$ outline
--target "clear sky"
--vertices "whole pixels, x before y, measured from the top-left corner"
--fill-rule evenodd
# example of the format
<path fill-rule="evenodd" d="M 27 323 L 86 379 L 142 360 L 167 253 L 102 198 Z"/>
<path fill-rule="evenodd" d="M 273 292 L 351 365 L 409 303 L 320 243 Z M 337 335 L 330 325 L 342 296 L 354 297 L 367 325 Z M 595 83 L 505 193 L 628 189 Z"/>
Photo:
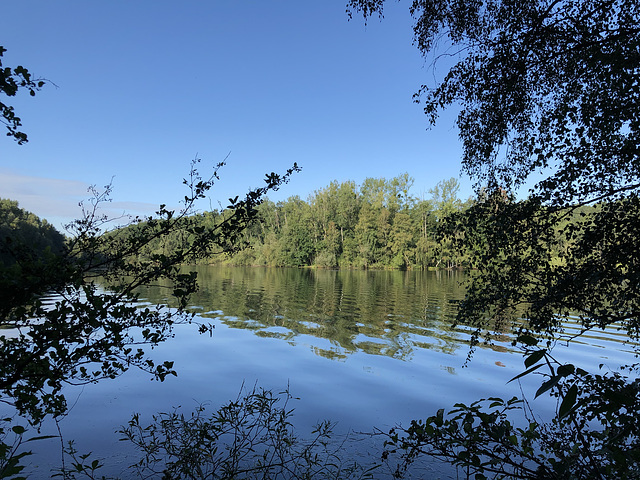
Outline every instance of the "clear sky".
<path fill-rule="evenodd" d="M 459 176 L 464 197 L 471 195 L 470 181 L 459 175 L 461 150 L 454 124 L 455 112 L 444 114 L 438 126 L 430 131 L 422 107 L 411 100 L 421 84 L 432 82 L 438 73 L 413 45 L 409 2 L 388 2 L 383 20 L 354 17 L 350 22 L 345 10 L 346 0 L 224 0 L 138 1 L 22 0 L 3 3 L 0 19 L 0 42 L 7 50 L 2 63 L 11 67 L 22 64 L 34 74 L 52 82 L 33 98 L 25 94 L 8 100 L 21 118 L 30 143 L 20 146 L 8 137 L 0 139 L 0 197 L 18 200 L 20 205 L 59 226 L 80 215 L 77 203 L 87 196 L 86 189 L 90 184 L 105 185 L 113 179 L 114 190 L 110 207 L 115 213 L 151 214 L 160 203 L 176 205 L 186 192 L 181 181 L 188 173 L 191 158 L 200 157 L 202 173 L 229 154 L 228 165 L 220 172 L 221 179 L 203 209 L 261 185 L 265 172 L 282 172 L 296 162 L 303 168 L 284 188 L 268 197 L 277 202 L 295 194 L 303 198 L 334 180 L 360 183 L 367 177 L 391 178 L 407 171 L 415 180 L 413 195 L 428 197 L 428 190 L 441 180 Z"/>

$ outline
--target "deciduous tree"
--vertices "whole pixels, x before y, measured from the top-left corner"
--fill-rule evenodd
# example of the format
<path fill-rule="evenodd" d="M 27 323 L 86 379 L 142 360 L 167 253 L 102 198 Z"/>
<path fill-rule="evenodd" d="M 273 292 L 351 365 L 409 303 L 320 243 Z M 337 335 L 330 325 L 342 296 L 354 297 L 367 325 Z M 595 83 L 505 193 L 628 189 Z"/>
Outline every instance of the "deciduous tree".
<path fill-rule="evenodd" d="M 558 415 L 548 427 L 538 425 L 534 435 L 512 429 L 513 437 L 504 436 L 509 426 L 499 412 L 487 423 L 486 410 L 461 406 L 448 417 L 437 416 L 409 431 L 407 446 L 416 452 L 443 445 L 438 438 L 448 438 L 449 458 L 481 478 L 488 473 L 523 478 L 633 478 L 640 476 L 638 436 L 633 433 L 638 412 L 638 382 L 618 372 L 605 376 L 554 362 L 550 348 L 558 339 L 571 340 L 562 329 L 567 316 L 578 316 L 583 332 L 608 326 L 624 330 L 631 340 L 637 340 L 640 329 L 640 250 L 635 239 L 640 238 L 640 4 L 633 0 L 535 0 L 524 2 L 505 0 L 414 0 L 411 5 L 416 46 L 425 54 L 446 65 L 446 73 L 433 84 L 422 86 L 416 96 L 432 124 L 445 107 L 459 108 L 457 123 L 463 147 L 463 169 L 475 179 L 480 201 L 464 215 L 448 220 L 449 231 L 463 229 L 459 243 L 480 273 L 472 278 L 457 318 L 476 328 L 476 339 L 490 339 L 492 332 L 511 322 L 517 331 L 517 343 L 525 350 L 527 371 L 545 369 L 548 378 L 537 394 L 551 392 L 560 398 Z M 492 438 L 502 438 L 496 454 L 465 442 L 462 432 L 492 433 L 495 424 L 500 427 Z M 384 0 L 351 0 L 348 7 L 367 16 L 382 12 Z M 519 466 L 502 462 L 515 450 L 523 456 Z M 529 186 L 528 198 L 518 201 L 517 190 Z M 566 452 L 569 437 L 575 441 L 574 455 Z M 534 461 L 529 453 L 536 450 L 546 455 Z M 533 462 L 534 470 L 525 469 L 527 460 Z"/>

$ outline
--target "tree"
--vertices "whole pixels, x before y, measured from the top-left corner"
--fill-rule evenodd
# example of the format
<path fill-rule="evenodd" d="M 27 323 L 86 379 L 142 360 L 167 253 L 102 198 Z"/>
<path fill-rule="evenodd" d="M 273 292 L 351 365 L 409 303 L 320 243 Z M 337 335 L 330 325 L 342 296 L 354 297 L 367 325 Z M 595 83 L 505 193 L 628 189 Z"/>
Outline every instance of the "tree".
<path fill-rule="evenodd" d="M 413 252 L 414 242 L 414 237 L 412 233 L 415 229 L 409 214 L 402 212 L 395 214 L 393 225 L 390 232 L 390 238 L 389 242 L 391 253 L 393 254 L 392 265 L 397 268 L 405 269 L 412 265 L 411 257 Z"/>
<path fill-rule="evenodd" d="M 357 260 L 360 266 L 367 268 L 377 263 L 382 257 L 382 253 L 384 246 L 382 237 L 383 231 L 380 230 L 381 224 L 381 220 L 384 220 L 382 212 L 387 210 L 382 207 L 377 208 L 367 201 L 363 201 L 359 214 L 357 225 L 355 227 L 355 234 L 354 238 L 357 246 Z"/>
<path fill-rule="evenodd" d="M 414 179 L 406 172 L 392 179 L 386 183 L 386 202 L 387 206 L 391 212 L 396 212 L 402 209 L 408 209 L 413 205 L 414 199 L 409 193 L 409 191 L 414 183 Z"/>
<path fill-rule="evenodd" d="M 2 65 L 2 55 L 7 51 L 4 47 L 0 45 L 0 92 L 10 97 L 14 96 L 22 89 L 28 91 L 32 97 L 45 85 L 45 80 L 38 78 L 34 78 L 28 70 L 22 66 L 18 66 L 13 68 Z M 0 101 L 0 121 L 8 128 L 7 136 L 13 137 L 19 144 L 23 144 L 27 142 L 27 135 L 19 130 L 22 125 L 20 117 L 16 116 L 14 108 Z"/>
<path fill-rule="evenodd" d="M 315 252 L 313 237 L 311 231 L 313 227 L 310 215 L 310 206 L 297 196 L 293 196 L 287 199 L 283 209 L 284 213 L 285 223 L 280 241 L 281 243 L 281 265 L 294 266 L 301 266 L 308 265 Z"/>
<path fill-rule="evenodd" d="M 416 260 L 416 264 L 423 268 L 430 266 L 434 255 L 435 241 L 433 234 L 435 230 L 436 218 L 433 212 L 433 206 L 430 200 L 418 200 L 411 212 L 414 217 L 412 222 L 420 228 L 417 233 L 415 254 Z"/>
<path fill-rule="evenodd" d="M 451 179 L 441 181 L 433 188 L 429 190 L 433 207 L 433 212 L 436 222 L 442 222 L 453 214 L 462 210 L 462 203 L 457 196 L 460 187 L 456 178 L 449 178 Z M 460 235 L 459 229 L 454 229 L 446 234 L 440 234 L 437 247 L 434 251 L 436 258 L 436 267 L 443 266 L 447 268 L 458 267 L 460 258 L 453 246 L 455 238 Z"/>
<path fill-rule="evenodd" d="M 183 181 L 189 190 L 179 211 L 169 210 L 162 204 L 154 216 L 133 219 L 126 228 L 109 228 L 109 219 L 100 214 L 99 205 L 107 199 L 112 187 L 108 186 L 102 191 L 92 189 L 94 196 L 83 207 L 83 217 L 68 226 L 70 236 L 62 249 L 59 244 L 40 253 L 38 243 L 31 243 L 29 248 L 12 248 L 19 243 L 14 239 L 31 235 L 29 227 L 35 225 L 48 236 L 59 237 L 50 233 L 45 223 L 18 208 L 15 203 L 3 202 L 1 226 L 8 222 L 16 223 L 12 218 L 27 218 L 17 227 L 0 239 L 1 250 L 13 254 L 12 261 L 6 268 L 20 267 L 23 271 L 45 273 L 36 276 L 24 275 L 12 279 L 16 290 L 24 293 L 1 304 L 0 328 L 14 329 L 15 335 L 0 337 L 0 400 L 13 406 L 20 417 L 35 425 L 48 415 L 59 416 L 68 410 L 62 389 L 65 384 L 85 384 L 116 377 L 134 365 L 160 380 L 173 373 L 171 361 L 157 363 L 146 356 L 145 347 L 155 345 L 169 338 L 176 323 L 194 323 L 194 316 L 185 310 L 189 296 L 198 288 L 195 273 L 181 273 L 179 265 L 212 255 L 237 249 L 244 226 L 256 216 L 256 208 L 267 191 L 277 189 L 298 167 L 294 166 L 283 175 L 268 174 L 264 186 L 248 192 L 244 199 L 232 199 L 221 221 L 210 223 L 194 222 L 191 217 L 197 201 L 203 198 L 218 178 L 219 163 L 209 178 L 203 179 L 195 169 L 199 160 L 194 160 L 189 177 Z M 170 279 L 178 309 L 136 308 L 136 289 L 160 279 Z M 0 442 L 0 477 L 20 471 L 11 444 Z M 147 248 L 164 239 L 171 239 L 175 245 L 165 251 Z M 42 298 L 44 292 L 55 297 L 55 305 L 45 305 Z M 7 432 L 6 419 L 0 425 L 0 434 Z M 200 332 L 209 331 L 212 327 L 199 323 Z M 15 426 L 14 431 L 21 436 L 24 427 Z M 98 288 L 97 279 L 108 291 Z"/>
<path fill-rule="evenodd" d="M 405 446 L 418 451 L 438 452 L 483 479 L 486 473 L 524 478 L 639 478 L 637 429 L 638 403 L 637 365 L 630 366 L 631 377 L 619 372 L 603 375 L 554 362 L 551 348 L 559 339 L 572 340 L 563 333 L 563 320 L 577 314 L 584 332 L 613 325 L 624 330 L 631 340 L 637 340 L 640 329 L 640 251 L 635 240 L 640 235 L 640 69 L 640 4 L 632 0 L 534 0 L 527 2 L 500 0 L 413 0 L 415 43 L 424 54 L 435 52 L 436 59 L 454 58 L 445 75 L 433 85 L 423 85 L 416 96 L 432 124 L 444 107 L 459 107 L 457 122 L 463 146 L 463 169 L 475 179 L 480 201 L 466 213 L 445 221 L 449 233 L 456 228 L 465 231 L 458 243 L 479 271 L 471 280 L 457 318 L 475 328 L 475 340 L 491 339 L 491 331 L 512 323 L 525 356 L 526 372 L 546 370 L 547 378 L 536 395 L 549 392 L 559 397 L 558 415 L 546 427 L 532 422 L 535 435 L 512 429 L 500 412 L 490 417 L 480 406 L 461 406 L 447 417 L 441 413 L 407 433 Z M 461 432 L 473 432 L 500 440 L 495 454 L 480 448 L 487 443 L 465 444 Z M 351 0 L 348 7 L 367 16 L 382 12 L 384 0 Z M 526 199 L 517 201 L 516 191 L 535 182 Z M 503 462 L 514 450 L 523 455 L 515 465 Z M 448 457 L 439 439 L 447 438 Z M 544 454 L 533 460 L 530 448 Z M 565 450 L 573 438 L 575 450 Z M 559 238 L 563 238 L 563 249 L 557 248 Z M 536 468 L 527 471 L 527 460 Z"/>

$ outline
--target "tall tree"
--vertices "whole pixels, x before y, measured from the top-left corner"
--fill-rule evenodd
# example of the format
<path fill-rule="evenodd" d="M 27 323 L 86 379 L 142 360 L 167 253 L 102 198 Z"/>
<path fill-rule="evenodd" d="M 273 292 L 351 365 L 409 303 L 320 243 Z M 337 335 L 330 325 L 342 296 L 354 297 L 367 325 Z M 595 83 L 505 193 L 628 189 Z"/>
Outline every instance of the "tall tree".
<path fill-rule="evenodd" d="M 438 182 L 435 187 L 429 190 L 431 197 L 431 204 L 434 207 L 432 212 L 436 222 L 440 225 L 454 214 L 460 212 L 463 206 L 462 201 L 458 198 L 459 184 L 458 179 L 452 178 Z M 460 235 L 459 229 L 455 229 L 445 234 L 440 234 L 438 239 L 437 246 L 433 252 L 435 256 L 435 266 L 440 267 L 453 268 L 459 265 L 461 258 L 454 247 L 454 241 L 456 237 Z"/>
<path fill-rule="evenodd" d="M 360 187 L 360 193 L 364 202 L 368 203 L 375 208 L 381 208 L 386 205 L 386 202 L 388 198 L 387 191 L 387 180 L 384 178 L 377 178 L 369 177 L 365 179 Z"/>
<path fill-rule="evenodd" d="M 280 265 L 287 265 L 298 266 L 309 265 L 315 253 L 315 247 L 314 240 L 317 240 L 318 236 L 313 234 L 314 226 L 311 220 L 311 207 L 297 196 L 292 196 L 285 202 L 283 210 L 285 219 L 285 223 L 280 241 L 281 245 L 281 254 Z"/>
<path fill-rule="evenodd" d="M 400 212 L 395 215 L 393 225 L 390 232 L 389 246 L 392 254 L 393 255 L 391 265 L 396 268 L 405 269 L 413 264 L 412 259 L 414 255 L 414 238 L 413 231 L 416 230 L 408 213 Z"/>
<path fill-rule="evenodd" d="M 405 172 L 405 173 L 391 179 L 387 184 L 387 200 L 386 202 L 389 209 L 394 212 L 402 209 L 406 209 L 411 207 L 414 201 L 414 199 L 409 192 L 414 183 L 414 178 Z"/>
<path fill-rule="evenodd" d="M 337 215 L 336 224 L 340 231 L 341 235 L 341 242 L 345 243 L 345 237 L 352 238 L 356 223 L 357 223 L 360 209 L 360 200 L 357 193 L 356 183 L 350 181 L 348 182 L 342 182 L 337 189 Z"/>
<path fill-rule="evenodd" d="M 483 477 L 488 473 L 524 478 L 636 478 L 640 475 L 640 447 L 637 436 L 640 389 L 638 382 L 622 374 L 598 375 L 555 362 L 549 347 L 563 335 L 563 321 L 570 315 L 577 315 L 584 331 L 615 324 L 636 341 L 640 332 L 640 251 L 635 240 L 640 237 L 640 4 L 634 0 L 533 0 L 525 2 L 505 0 L 414 0 L 411 5 L 416 46 L 425 54 L 454 59 L 441 81 L 422 87 L 417 96 L 433 124 L 444 107 L 459 107 L 457 123 L 463 146 L 463 169 L 474 178 L 481 200 L 466 214 L 449 221 L 450 231 L 464 227 L 460 244 L 480 271 L 472 279 L 457 318 L 475 327 L 477 336 L 490 337 L 491 331 L 511 321 L 519 333 L 518 342 L 525 350 L 527 371 L 545 367 L 549 377 L 537 394 L 551 391 L 560 398 L 558 416 L 547 427 L 525 432 L 514 429 L 505 415 L 512 405 L 505 403 L 489 418 L 477 405 L 456 411 L 445 423 L 441 415 L 415 428 L 409 437 L 415 451 L 437 452 Z M 350 0 L 349 7 L 368 15 L 382 12 L 384 0 Z M 516 202 L 513 192 L 533 182 L 528 199 Z M 567 241 L 559 259 L 555 257 L 558 234 Z M 567 217 L 579 211 L 578 221 L 564 222 Z M 442 443 L 436 434 L 448 432 Z M 578 211 L 587 204 L 598 208 Z M 569 455 L 566 445 L 577 447 Z"/>
<path fill-rule="evenodd" d="M 460 188 L 458 180 L 452 177 L 452 178 L 438 182 L 435 187 L 431 188 L 428 192 L 432 195 L 430 200 L 433 207 L 433 211 L 437 221 L 442 220 L 461 209 L 462 203 L 458 197 L 458 193 Z"/>

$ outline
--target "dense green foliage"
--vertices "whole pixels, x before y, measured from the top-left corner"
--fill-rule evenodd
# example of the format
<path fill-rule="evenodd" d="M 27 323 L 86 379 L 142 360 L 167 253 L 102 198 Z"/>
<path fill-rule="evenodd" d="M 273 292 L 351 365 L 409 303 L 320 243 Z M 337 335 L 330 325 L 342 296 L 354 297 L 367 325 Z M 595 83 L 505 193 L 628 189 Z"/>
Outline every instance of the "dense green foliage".
<path fill-rule="evenodd" d="M 41 220 L 34 215 L 18 207 L 18 202 L 0 198 L 0 237 L 3 241 L 0 245 L 0 261 L 3 267 L 9 267 L 27 258 L 33 261 L 37 259 L 43 259 L 48 255 L 59 255 L 63 253 L 65 248 L 65 237 L 45 220 Z"/>
<path fill-rule="evenodd" d="M 437 233 L 443 218 L 455 212 L 461 212 L 472 204 L 471 200 L 463 202 L 456 196 L 459 189 L 457 180 L 453 178 L 439 183 L 430 191 L 430 199 L 419 199 L 409 193 L 414 180 L 406 173 L 390 180 L 379 178 L 367 178 L 359 187 L 353 182 L 333 182 L 328 186 L 310 195 L 306 202 L 295 196 L 277 203 L 266 200 L 256 207 L 256 217 L 248 226 L 237 245 L 238 251 L 225 261 L 237 265 L 295 266 L 315 266 L 325 268 L 392 268 L 399 269 L 454 268 L 466 265 L 466 259 L 455 252 L 451 238 Z M 213 211 L 188 218 L 193 224 L 208 228 L 225 219 L 228 212 Z M 178 247 L 184 239 L 176 235 L 161 242 L 150 243 L 148 253 L 158 253 Z M 221 261 L 219 256 L 208 261 Z"/>
<path fill-rule="evenodd" d="M 426 200 L 417 199 L 409 193 L 414 180 L 406 173 L 390 180 L 367 178 L 359 188 L 352 182 L 334 182 L 309 196 L 306 203 L 296 196 L 280 203 L 265 202 L 260 206 L 256 222 L 245 232 L 245 237 L 252 249 L 243 251 L 230 261 L 237 263 L 282 266 L 316 265 L 320 267 L 401 268 L 454 267 L 463 263 L 447 245 L 434 241 L 439 219 L 450 211 L 460 211 L 464 206 L 457 196 L 458 185 L 455 179 L 442 182 L 431 191 L 432 197 Z"/>
<path fill-rule="evenodd" d="M 305 202 L 297 196 L 275 203 L 266 199 L 256 209 L 256 215 L 236 244 L 236 251 L 226 256 L 217 255 L 201 260 L 206 263 L 223 262 L 234 265 L 267 266 L 313 266 L 324 268 L 424 269 L 475 268 L 488 262 L 497 262 L 501 257 L 494 257 L 488 242 L 495 224 L 490 218 L 503 215 L 502 210 L 496 210 L 496 205 L 506 206 L 513 203 L 502 191 L 497 202 L 482 193 L 475 199 L 460 200 L 457 195 L 459 187 L 456 179 L 441 181 L 431 190 L 429 199 L 419 199 L 409 194 L 413 180 L 407 173 L 390 180 L 367 178 L 359 188 L 354 182 L 334 183 L 310 195 Z M 578 229 L 583 218 L 602 211 L 604 205 L 587 206 L 556 211 L 562 219 L 556 227 L 551 228 L 544 244 L 550 247 L 544 261 L 554 265 L 564 262 L 573 242 L 563 231 L 569 225 Z M 151 242 L 144 252 L 148 255 L 158 254 L 180 247 L 185 239 L 177 233 L 160 241 Z M 228 212 L 213 211 L 189 217 L 188 222 L 209 229 L 225 219 Z M 485 230 L 476 223 L 464 223 L 467 218 L 480 219 L 487 224 Z M 505 241 L 510 241 L 506 230 Z M 521 237 L 524 242 L 531 239 Z"/>
<path fill-rule="evenodd" d="M 59 266 L 58 258 L 66 252 L 65 237 L 45 220 L 41 220 L 34 215 L 19 208 L 17 202 L 0 198 L 0 290 L 2 294 L 0 298 L 0 315 L 4 315 L 14 306 L 28 300 L 34 292 L 41 288 L 43 283 L 55 283 Z"/>
<path fill-rule="evenodd" d="M 609 327 L 623 330 L 633 343 L 640 334 L 640 252 L 636 239 L 640 237 L 640 4 L 633 0 L 539 0 L 524 2 L 501 0 L 413 0 L 415 44 L 426 55 L 433 51 L 453 53 L 447 73 L 433 84 L 423 86 L 417 96 L 432 124 L 444 107 L 459 107 L 458 125 L 464 148 L 463 167 L 476 179 L 479 199 L 469 210 L 448 220 L 450 232 L 465 231 L 463 236 L 453 237 L 479 272 L 468 284 L 467 297 L 460 307 L 459 319 L 476 327 L 476 338 L 490 339 L 492 330 L 514 323 L 520 334 L 516 342 L 524 349 L 526 374 L 544 372 L 546 378 L 536 395 L 548 392 L 559 397 L 557 417 L 546 425 L 533 420 L 525 430 L 512 429 L 506 415 L 488 413 L 484 408 L 460 406 L 448 415 L 440 414 L 414 426 L 391 442 L 406 447 L 415 454 L 421 452 L 449 459 L 480 479 L 490 474 L 502 478 L 640 478 L 640 463 L 637 427 L 639 389 L 636 364 L 610 373 L 588 372 L 552 360 L 553 344 L 574 339 L 563 332 L 563 321 L 569 314 L 579 316 L 583 331 Z M 349 6 L 368 15 L 382 10 L 384 0 L 351 0 Z M 535 182 L 526 200 L 515 201 L 515 190 Z"/>

